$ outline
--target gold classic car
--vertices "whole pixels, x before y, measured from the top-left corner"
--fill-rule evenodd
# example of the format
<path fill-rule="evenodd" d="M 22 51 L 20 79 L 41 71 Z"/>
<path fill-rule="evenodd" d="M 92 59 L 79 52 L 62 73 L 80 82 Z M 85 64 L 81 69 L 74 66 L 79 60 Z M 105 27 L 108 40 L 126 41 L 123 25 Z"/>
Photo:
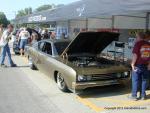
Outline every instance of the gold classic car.
<path fill-rule="evenodd" d="M 29 47 L 28 47 L 27 51 L 26 51 L 29 57 L 29 59 L 30 67 L 33 69 L 37 68 L 50 77 L 56 82 L 60 90 L 65 91 L 70 90 L 73 92 L 77 92 L 90 87 L 109 85 L 120 84 L 127 83 L 129 79 L 130 75 L 130 71 L 129 67 L 124 64 L 124 63 L 113 60 L 108 59 L 106 58 L 100 57 L 100 55 L 105 48 L 111 43 L 115 40 L 118 39 L 119 35 L 118 33 L 100 32 L 80 32 L 72 41 L 66 40 L 43 40 L 36 43 Z"/>

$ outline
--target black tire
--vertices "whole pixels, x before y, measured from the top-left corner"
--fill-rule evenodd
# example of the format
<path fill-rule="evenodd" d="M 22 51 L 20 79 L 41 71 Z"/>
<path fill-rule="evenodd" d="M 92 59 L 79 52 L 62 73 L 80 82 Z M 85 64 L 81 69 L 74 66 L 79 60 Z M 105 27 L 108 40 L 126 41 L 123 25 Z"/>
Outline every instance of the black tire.
<path fill-rule="evenodd" d="M 15 55 L 19 55 L 17 54 L 19 53 L 15 52 L 14 51 Z"/>
<path fill-rule="evenodd" d="M 68 92 L 68 88 L 63 77 L 62 77 L 61 73 L 58 72 L 57 75 L 57 84 L 59 89 L 64 92 Z"/>
<path fill-rule="evenodd" d="M 36 66 L 33 64 L 31 64 L 30 67 L 32 70 L 37 70 Z"/>
<path fill-rule="evenodd" d="M 15 51 L 15 55 L 20 55 L 20 53 L 16 52 Z"/>
<path fill-rule="evenodd" d="M 34 70 L 38 70 L 37 69 L 33 62 L 30 58 L 28 55 L 28 59 L 30 63 L 29 67 L 30 65 L 30 69 Z"/>

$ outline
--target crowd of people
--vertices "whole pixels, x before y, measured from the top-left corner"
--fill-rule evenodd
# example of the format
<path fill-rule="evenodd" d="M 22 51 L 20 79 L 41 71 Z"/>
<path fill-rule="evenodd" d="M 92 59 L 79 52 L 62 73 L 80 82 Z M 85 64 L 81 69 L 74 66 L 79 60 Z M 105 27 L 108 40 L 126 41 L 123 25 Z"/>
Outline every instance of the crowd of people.
<path fill-rule="evenodd" d="M 37 30 L 30 28 L 22 27 L 18 29 L 16 29 L 14 30 L 13 24 L 12 26 L 11 24 L 6 27 L 8 28 L 4 28 L 4 27 L 1 23 L 0 28 L 0 54 L 1 52 L 0 57 L 1 55 L 0 60 L 0 64 L 2 67 L 6 67 L 6 65 L 4 65 L 4 61 L 6 54 L 8 54 L 8 58 L 10 66 L 13 67 L 17 65 L 15 64 L 14 64 L 11 58 L 10 49 L 8 43 L 11 39 L 12 40 L 16 42 L 18 42 L 18 46 L 16 47 L 19 47 L 21 57 L 22 56 L 24 56 L 24 50 L 26 45 L 28 44 L 32 44 L 38 41 L 46 39 L 50 39 L 52 40 L 56 39 L 56 35 L 55 32 L 48 31 L 48 29 L 38 30 Z M 66 33 L 62 33 L 61 39 L 66 39 L 65 34 Z"/>
<path fill-rule="evenodd" d="M 132 69 L 132 92 L 130 97 L 129 98 L 133 100 L 138 100 L 138 98 L 142 99 L 142 100 L 146 99 L 146 95 L 147 81 L 150 77 L 150 32 L 139 32 L 141 33 L 137 33 L 136 43 L 135 43 L 132 54 L 133 54 L 131 65 Z M 8 43 L 10 39 L 14 37 L 16 40 L 20 41 L 19 45 L 20 51 L 20 55 L 23 56 L 25 46 L 30 43 L 31 44 L 43 39 L 52 39 L 52 40 L 56 38 L 55 33 L 51 32 L 47 32 L 49 31 L 46 29 L 41 32 L 41 33 L 33 29 L 27 28 L 21 28 L 15 32 L 13 32 L 14 27 L 10 23 L 10 26 L 9 24 L 5 30 L 4 31 L 3 25 L 0 25 L 0 50 L 1 54 L 0 61 L 0 66 L 3 67 L 7 67 L 4 63 L 6 55 L 7 53 L 8 57 L 8 61 L 10 65 L 10 67 L 15 67 L 17 66 L 13 61 L 11 57 L 11 54 L 10 49 Z M 137 97 L 137 92 L 140 91 L 140 97 Z M 62 34 L 62 38 L 65 38 L 65 34 Z"/>
<path fill-rule="evenodd" d="M 4 61 L 7 53 L 8 57 L 8 61 L 10 66 L 12 67 L 16 67 L 16 64 L 14 64 L 11 58 L 10 48 L 9 47 L 8 42 L 11 40 L 16 41 L 18 42 L 18 46 L 20 50 L 20 55 L 23 56 L 24 54 L 24 50 L 26 45 L 28 44 L 32 44 L 38 41 L 46 39 L 52 39 L 52 40 L 56 38 L 55 34 L 54 32 L 50 32 L 46 29 L 42 30 L 41 32 L 34 29 L 22 27 L 20 29 L 14 30 L 14 29 L 13 25 L 9 24 L 6 29 L 3 25 L 0 25 L 0 57 L 1 55 L 0 60 L 0 66 L 3 67 L 7 67 L 4 63 Z"/>

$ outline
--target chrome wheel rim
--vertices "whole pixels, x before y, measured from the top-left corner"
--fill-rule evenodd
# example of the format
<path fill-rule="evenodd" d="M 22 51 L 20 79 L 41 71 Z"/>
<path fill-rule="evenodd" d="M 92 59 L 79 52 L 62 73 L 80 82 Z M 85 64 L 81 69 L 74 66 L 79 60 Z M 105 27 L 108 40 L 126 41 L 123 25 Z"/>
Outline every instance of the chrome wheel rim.
<path fill-rule="evenodd" d="M 57 83 L 60 89 L 64 89 L 65 87 L 65 83 L 64 79 L 61 75 L 61 73 L 58 73 L 57 76 Z"/>

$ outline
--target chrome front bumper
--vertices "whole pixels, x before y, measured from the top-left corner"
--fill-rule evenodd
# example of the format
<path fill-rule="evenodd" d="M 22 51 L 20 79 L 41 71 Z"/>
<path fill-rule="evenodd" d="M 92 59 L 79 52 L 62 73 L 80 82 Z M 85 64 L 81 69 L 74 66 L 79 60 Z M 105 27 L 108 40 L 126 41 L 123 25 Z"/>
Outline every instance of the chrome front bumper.
<path fill-rule="evenodd" d="M 114 80 L 100 81 L 85 82 L 79 82 L 77 83 L 73 82 L 72 85 L 73 90 L 81 90 L 92 87 L 101 86 L 113 85 L 117 84 L 121 84 L 125 83 L 129 81 L 129 78 L 122 78 L 124 79 Z"/>

